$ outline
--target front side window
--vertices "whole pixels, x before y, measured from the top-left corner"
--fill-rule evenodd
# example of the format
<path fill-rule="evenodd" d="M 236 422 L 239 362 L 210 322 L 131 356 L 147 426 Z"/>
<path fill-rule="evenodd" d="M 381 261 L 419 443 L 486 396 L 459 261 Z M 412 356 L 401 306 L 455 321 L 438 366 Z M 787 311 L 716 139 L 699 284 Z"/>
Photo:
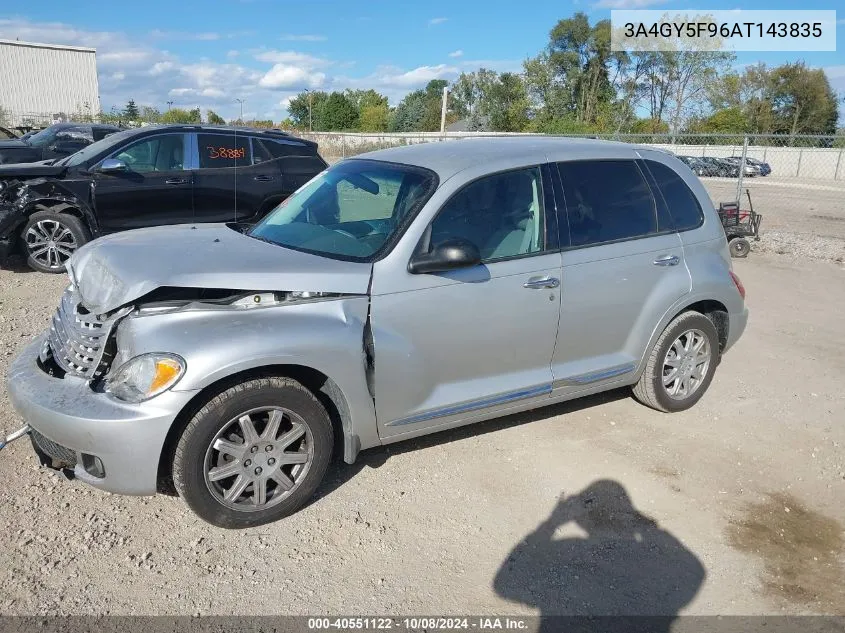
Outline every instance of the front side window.
<path fill-rule="evenodd" d="M 572 246 L 585 246 L 641 237 L 658 232 L 655 200 L 641 172 L 633 160 L 596 160 L 592 161 L 576 161 L 557 163 L 564 190 Z"/>
<path fill-rule="evenodd" d="M 183 134 L 165 134 L 144 139 L 116 153 L 113 158 L 125 162 L 130 170 L 140 173 L 173 171 L 183 169 L 184 159 L 184 151 Z"/>
<path fill-rule="evenodd" d="M 250 137 L 243 135 L 197 134 L 197 141 L 199 152 L 199 165 L 200 169 L 241 167 L 252 165 L 252 154 L 250 144 Z"/>
<path fill-rule="evenodd" d="M 358 261 L 370 261 L 421 207 L 437 186 L 436 176 L 432 172 L 415 167 L 367 160 L 351 160 L 338 164 L 321 173 L 288 198 L 246 234 L 283 246 L 327 256 Z"/>
<path fill-rule="evenodd" d="M 461 190 L 446 203 L 431 225 L 430 242 L 432 248 L 445 241 L 456 238 L 467 240 L 476 245 L 484 262 L 519 256 L 539 252 L 545 248 L 542 182 L 540 168 L 533 167 L 488 176 L 472 182 Z"/>
<path fill-rule="evenodd" d="M 683 231 L 696 228 L 703 222 L 703 213 L 700 205 L 696 197 L 683 180 L 674 170 L 663 164 L 656 161 L 647 160 L 646 164 L 666 202 L 676 230 Z"/>
<path fill-rule="evenodd" d="M 92 128 L 89 126 L 75 126 L 73 127 L 66 127 L 59 130 L 56 135 L 55 142 L 64 142 L 77 143 L 87 145 L 93 142 Z"/>

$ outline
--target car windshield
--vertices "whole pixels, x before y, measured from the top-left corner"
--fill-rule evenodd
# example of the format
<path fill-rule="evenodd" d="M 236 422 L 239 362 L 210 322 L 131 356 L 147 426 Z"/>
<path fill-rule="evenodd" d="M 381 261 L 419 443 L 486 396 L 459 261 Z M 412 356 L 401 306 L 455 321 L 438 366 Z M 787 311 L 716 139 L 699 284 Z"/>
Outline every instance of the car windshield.
<path fill-rule="evenodd" d="M 335 258 L 356 261 L 371 261 L 428 199 L 436 187 L 437 179 L 434 173 L 417 167 L 360 159 L 340 163 L 319 174 L 288 198 L 260 222 L 248 231 L 247 235 L 286 247 Z"/>
<path fill-rule="evenodd" d="M 77 152 L 56 162 L 55 165 L 72 167 L 78 166 L 88 160 L 92 157 L 107 151 L 114 146 L 122 142 L 129 136 L 133 134 L 134 130 L 124 130 L 126 131 L 117 132 L 110 134 L 104 138 L 89 145 Z"/>
<path fill-rule="evenodd" d="M 54 126 L 50 126 L 30 136 L 24 140 L 33 147 L 45 147 L 54 141 L 60 128 Z"/>

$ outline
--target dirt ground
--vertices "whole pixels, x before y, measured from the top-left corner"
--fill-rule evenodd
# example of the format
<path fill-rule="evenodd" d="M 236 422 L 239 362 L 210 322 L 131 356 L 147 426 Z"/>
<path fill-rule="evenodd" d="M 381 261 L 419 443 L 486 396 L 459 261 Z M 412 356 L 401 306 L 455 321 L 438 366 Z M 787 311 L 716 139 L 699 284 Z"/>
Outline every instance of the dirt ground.
<path fill-rule="evenodd" d="M 217 530 L 195 518 L 177 497 L 134 498 L 109 495 L 40 469 L 25 440 L 0 452 L 0 614 L 468 614 L 673 613 L 712 614 L 845 613 L 845 423 L 845 397 L 841 389 L 845 368 L 845 266 L 755 251 L 747 260 L 735 260 L 735 269 L 747 287 L 751 318 L 747 333 L 725 357 L 708 392 L 697 406 L 683 414 L 664 415 L 638 405 L 624 390 L 363 453 L 355 466 L 340 465 L 331 472 L 316 501 L 288 520 L 240 532 Z M 63 277 L 0 269 L 0 375 L 18 349 L 45 327 L 65 283 Z M 0 428 L 7 432 L 22 424 L 0 389 Z"/>

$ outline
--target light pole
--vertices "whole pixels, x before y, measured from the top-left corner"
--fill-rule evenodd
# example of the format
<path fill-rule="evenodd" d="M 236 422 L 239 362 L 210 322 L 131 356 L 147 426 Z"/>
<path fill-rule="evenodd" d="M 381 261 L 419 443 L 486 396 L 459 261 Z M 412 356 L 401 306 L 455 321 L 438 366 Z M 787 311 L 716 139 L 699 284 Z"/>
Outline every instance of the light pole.
<path fill-rule="evenodd" d="M 245 100 L 239 98 L 234 100 L 240 104 L 240 123 L 243 124 L 243 104 Z"/>
<path fill-rule="evenodd" d="M 308 93 L 309 97 L 309 133 L 312 132 L 312 93 L 309 89 L 305 88 L 304 91 Z"/>
<path fill-rule="evenodd" d="M 172 101 L 167 101 L 168 111 L 170 110 L 174 102 Z"/>

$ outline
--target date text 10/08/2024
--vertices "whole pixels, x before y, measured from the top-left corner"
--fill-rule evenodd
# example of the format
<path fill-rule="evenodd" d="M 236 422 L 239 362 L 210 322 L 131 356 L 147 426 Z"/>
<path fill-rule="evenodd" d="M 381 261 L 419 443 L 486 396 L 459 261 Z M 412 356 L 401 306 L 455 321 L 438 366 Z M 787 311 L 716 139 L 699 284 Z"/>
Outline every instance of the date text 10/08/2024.
<path fill-rule="evenodd" d="M 420 630 L 434 631 L 457 630 L 528 630 L 528 619 L 509 617 L 410 617 L 402 618 L 380 617 L 362 617 L 360 618 L 309 618 L 307 622 L 308 629 L 313 630 Z"/>

